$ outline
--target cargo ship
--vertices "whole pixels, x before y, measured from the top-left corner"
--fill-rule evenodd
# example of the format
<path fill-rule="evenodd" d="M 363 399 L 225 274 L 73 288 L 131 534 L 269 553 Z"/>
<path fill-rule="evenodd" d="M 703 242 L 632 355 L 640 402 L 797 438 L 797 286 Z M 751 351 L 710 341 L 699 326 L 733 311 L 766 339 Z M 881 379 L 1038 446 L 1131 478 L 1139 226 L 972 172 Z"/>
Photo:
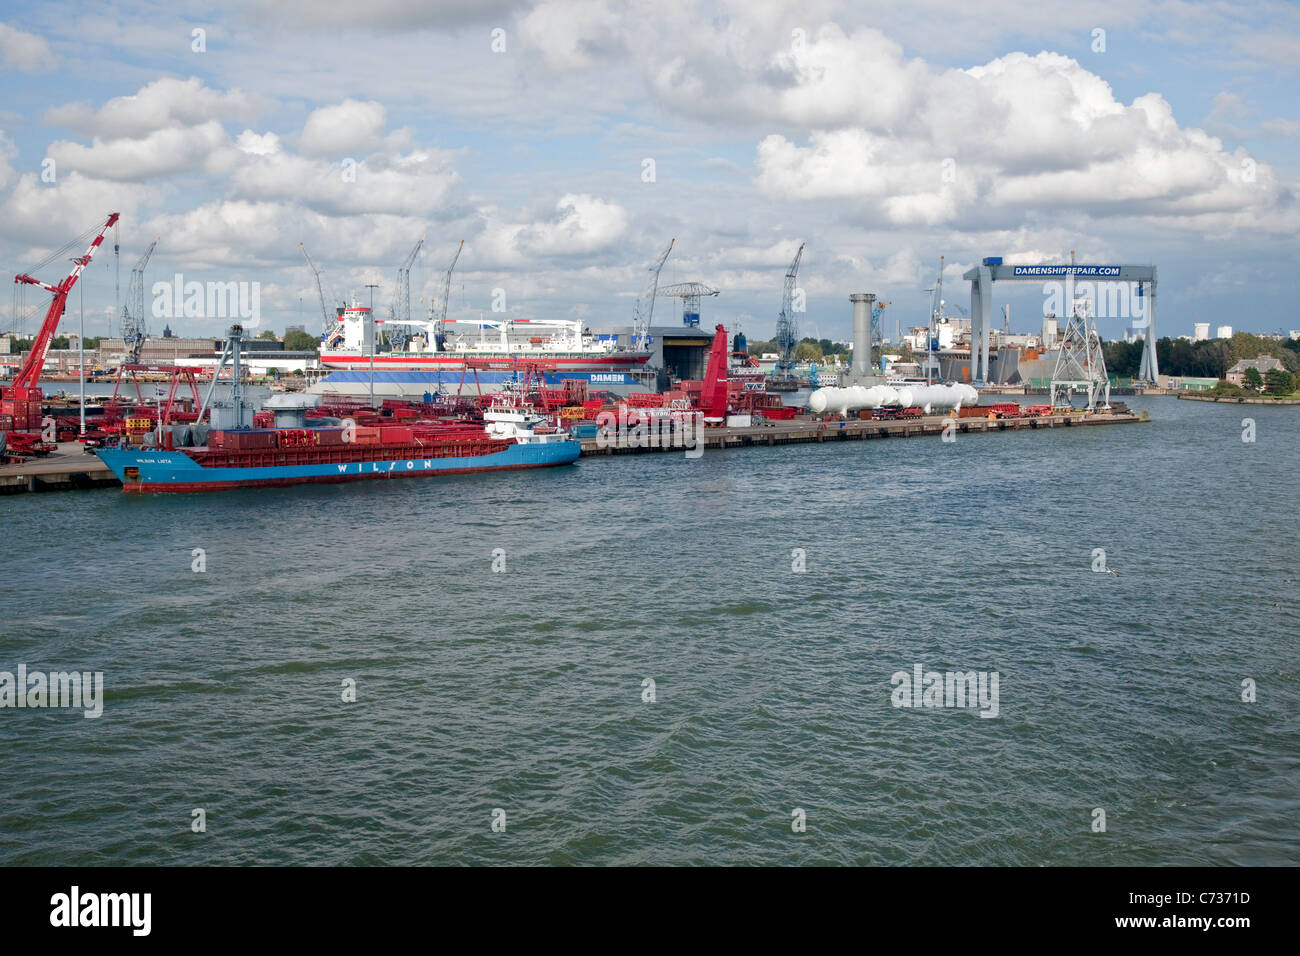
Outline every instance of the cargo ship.
<path fill-rule="evenodd" d="M 472 423 L 421 423 L 408 426 L 241 429 L 188 429 L 206 443 L 199 446 L 177 448 L 130 446 L 95 448 L 95 452 L 116 475 L 127 493 L 191 492 L 500 471 L 539 468 L 571 464 L 580 456 L 580 444 L 565 432 L 528 426 L 512 428 L 494 421 L 491 431 Z"/>
<path fill-rule="evenodd" d="M 571 464 L 580 456 L 580 443 L 542 417 L 517 408 L 489 410 L 480 422 L 462 418 L 399 422 L 367 409 L 379 424 L 359 425 L 353 420 L 327 419 L 308 425 L 305 411 L 314 400 L 303 396 L 269 397 L 262 411 L 251 414 L 254 425 L 262 415 L 281 427 L 249 427 L 249 398 L 255 391 L 243 383 L 241 369 L 243 328 L 237 325 L 230 328 L 226 348 L 217 371 L 230 370 L 229 395 L 214 399 L 216 378 L 192 423 L 150 428 L 150 419 L 139 420 L 145 431 L 132 430 L 129 418 L 124 444 L 93 449 L 130 493 L 191 492 L 529 469 Z M 201 423 L 210 407 L 209 425 Z M 170 417 L 160 412 L 159 423 Z"/>
<path fill-rule="evenodd" d="M 398 339 L 395 347 L 378 350 L 374 330 L 382 321 L 372 321 L 370 308 L 354 306 L 339 310 L 337 325 L 323 335 L 320 350 L 320 365 L 344 373 L 424 373 L 419 380 L 453 387 L 464 376 L 485 391 L 493 391 L 533 369 L 553 380 L 572 376 L 585 379 L 594 385 L 634 384 L 647 377 L 646 365 L 652 354 L 650 350 L 619 347 L 614 336 L 595 335 L 586 330 L 581 322 L 556 319 L 449 319 L 408 323 L 417 333 Z M 349 377 L 340 374 L 338 383 L 351 382 Z"/>

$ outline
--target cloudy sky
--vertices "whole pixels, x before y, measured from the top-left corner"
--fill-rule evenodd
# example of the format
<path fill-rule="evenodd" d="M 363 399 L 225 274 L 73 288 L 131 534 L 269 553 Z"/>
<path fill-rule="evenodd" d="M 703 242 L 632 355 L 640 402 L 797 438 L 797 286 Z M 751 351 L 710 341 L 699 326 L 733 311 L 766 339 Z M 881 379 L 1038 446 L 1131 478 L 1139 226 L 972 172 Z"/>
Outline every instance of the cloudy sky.
<path fill-rule="evenodd" d="M 772 335 L 785 269 L 801 241 L 808 243 L 798 283 L 808 296 L 800 333 L 847 339 L 851 292 L 871 291 L 892 302 L 885 325 L 922 323 L 941 254 L 948 301 L 970 304 L 961 273 L 988 254 L 1024 262 L 1154 263 L 1160 271 L 1159 334 L 1187 334 L 1196 320 L 1256 331 L 1297 328 L 1297 277 L 1300 9 L 1291 3 L 1158 0 L 909 0 L 901 3 L 753 0 L 621 2 L 236 0 L 232 3 L 4 3 L 0 8 L 0 264 L 12 274 L 118 209 L 122 285 L 147 242 L 161 237 L 147 280 L 259 281 L 264 324 L 320 326 L 320 309 L 299 241 L 318 259 L 333 294 L 361 296 L 377 281 L 376 306 L 385 311 L 400 262 L 421 235 L 428 240 L 412 275 L 413 311 L 420 312 L 460 238 L 466 241 L 450 300 L 452 315 L 489 310 L 498 287 L 515 316 L 582 317 L 592 325 L 627 324 L 652 260 L 675 238 L 662 283 L 700 280 L 723 290 L 703 312 L 762 339 Z M 88 270 L 84 288 L 88 332 L 115 332 L 112 246 Z M 1023 283 L 998 292 L 1017 328 L 1037 328 L 1043 289 Z M 221 319 L 173 320 L 178 333 L 219 333 Z M 669 320 L 680 306 L 661 298 L 655 320 Z M 1123 321 L 1103 320 L 1103 335 L 1119 335 Z"/>

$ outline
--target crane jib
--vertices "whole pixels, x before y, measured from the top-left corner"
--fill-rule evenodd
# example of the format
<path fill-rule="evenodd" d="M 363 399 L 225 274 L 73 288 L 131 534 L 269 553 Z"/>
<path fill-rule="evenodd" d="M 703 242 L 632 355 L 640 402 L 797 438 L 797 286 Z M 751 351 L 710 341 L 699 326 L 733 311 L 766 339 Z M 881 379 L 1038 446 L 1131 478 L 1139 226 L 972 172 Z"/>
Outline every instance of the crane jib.
<path fill-rule="evenodd" d="M 15 277 L 15 282 L 25 282 L 39 286 L 53 293 L 53 298 L 27 360 L 17 374 L 13 382 L 6 390 L 16 396 L 35 389 L 59 321 L 62 316 L 67 297 L 86 265 L 90 262 L 95 250 L 102 242 L 106 233 L 119 219 L 119 213 L 112 212 L 90 244 L 85 254 L 75 259 L 72 271 L 58 286 L 52 286 L 26 275 Z"/>

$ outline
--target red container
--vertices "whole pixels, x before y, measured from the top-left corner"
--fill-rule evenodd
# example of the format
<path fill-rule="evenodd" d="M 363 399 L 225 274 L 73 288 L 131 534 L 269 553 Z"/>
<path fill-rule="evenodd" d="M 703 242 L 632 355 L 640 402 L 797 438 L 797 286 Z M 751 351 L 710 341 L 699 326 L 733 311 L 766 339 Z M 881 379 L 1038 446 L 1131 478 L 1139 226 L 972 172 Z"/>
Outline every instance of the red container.
<path fill-rule="evenodd" d="M 283 429 L 276 431 L 277 443 L 279 448 L 295 448 L 314 447 L 318 442 L 317 433 L 311 429 L 304 428 L 300 429 Z"/>
<path fill-rule="evenodd" d="M 380 432 L 382 443 L 387 444 L 409 444 L 414 441 L 412 428 L 403 426 L 389 426 L 381 429 Z"/>
<path fill-rule="evenodd" d="M 318 445 L 325 446 L 339 446 L 344 444 L 343 437 L 343 428 L 320 428 L 315 431 Z"/>
<path fill-rule="evenodd" d="M 277 432 L 273 430 L 222 430 L 209 432 L 209 444 L 214 447 L 218 447 L 224 450 L 262 450 L 275 448 L 277 443 Z"/>

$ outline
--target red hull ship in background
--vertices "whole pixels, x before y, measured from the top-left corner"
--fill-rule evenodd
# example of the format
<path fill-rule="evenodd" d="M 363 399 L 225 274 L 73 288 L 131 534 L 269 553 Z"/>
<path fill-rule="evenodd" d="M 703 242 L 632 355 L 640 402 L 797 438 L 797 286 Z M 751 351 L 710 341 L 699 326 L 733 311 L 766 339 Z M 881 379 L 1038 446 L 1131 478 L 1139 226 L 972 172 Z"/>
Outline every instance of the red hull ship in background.
<path fill-rule="evenodd" d="M 323 334 L 320 350 L 321 365 L 341 372 L 324 381 L 356 384 L 356 378 L 346 373 L 395 372 L 412 383 L 425 382 L 432 393 L 442 384 L 454 383 L 476 369 L 479 388 L 500 389 L 530 369 L 541 374 L 553 386 L 568 377 L 585 380 L 589 384 L 652 385 L 655 375 L 645 367 L 653 354 L 647 349 L 619 347 L 614 336 L 596 335 L 586 330 L 581 322 L 555 319 L 441 319 L 434 321 L 403 321 L 394 348 L 377 349 L 373 329 L 385 320 L 371 321 L 371 309 L 355 305 L 338 311 L 337 323 Z M 415 334 L 406 334 L 406 328 L 416 328 Z"/>

